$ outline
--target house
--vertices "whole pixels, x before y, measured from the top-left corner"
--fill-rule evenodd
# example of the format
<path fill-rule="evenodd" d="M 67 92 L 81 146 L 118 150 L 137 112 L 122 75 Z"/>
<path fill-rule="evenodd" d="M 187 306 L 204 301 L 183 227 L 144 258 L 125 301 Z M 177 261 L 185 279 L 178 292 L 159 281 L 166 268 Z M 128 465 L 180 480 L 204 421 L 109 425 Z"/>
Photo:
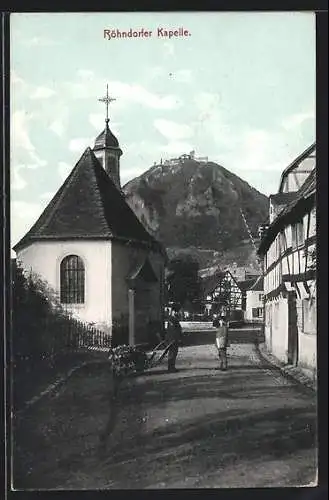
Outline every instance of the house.
<path fill-rule="evenodd" d="M 206 277 L 202 282 L 205 307 L 205 315 L 210 316 L 223 312 L 226 314 L 233 311 L 242 311 L 242 303 L 243 295 L 241 290 L 238 285 L 238 283 L 229 271 L 219 272 L 212 276 Z"/>
<path fill-rule="evenodd" d="M 144 227 L 127 203 L 121 190 L 120 179 L 120 157 L 122 153 L 117 139 L 110 130 L 107 117 L 103 132 L 96 138 L 94 147 L 86 149 L 63 184 L 30 230 L 14 247 L 18 260 L 27 272 L 31 271 L 46 281 L 56 294 L 68 314 L 105 332 L 112 338 L 112 344 L 127 343 L 133 344 L 147 341 L 148 325 L 156 325 L 160 328 L 163 323 L 164 281 L 165 252 L 161 245 Z"/>
<path fill-rule="evenodd" d="M 263 322 L 263 317 L 264 285 L 264 281 L 263 276 L 259 276 L 257 280 L 253 283 L 251 287 L 246 290 L 246 298 L 245 319 L 246 321 L 255 322 Z"/>
<path fill-rule="evenodd" d="M 311 369 L 315 371 L 317 363 L 316 286 L 316 182 L 316 148 L 314 143 L 288 167 L 282 174 L 280 183 L 279 194 L 288 193 L 290 198 L 287 203 L 272 220 L 261 241 L 258 252 L 263 257 L 264 269 L 264 305 L 265 339 L 268 350 L 283 362 Z"/>
<path fill-rule="evenodd" d="M 257 269 L 252 268 L 247 266 L 238 266 L 236 263 L 232 263 L 234 264 L 224 269 L 230 272 L 237 282 L 242 282 L 251 280 L 255 281 L 258 277 L 260 275 L 260 271 Z"/>
<path fill-rule="evenodd" d="M 253 277 L 253 278 L 242 281 L 240 281 L 237 283 L 239 288 L 240 288 L 242 295 L 242 310 L 245 311 L 246 311 L 247 294 L 247 292 L 255 283 L 258 278 Z"/>

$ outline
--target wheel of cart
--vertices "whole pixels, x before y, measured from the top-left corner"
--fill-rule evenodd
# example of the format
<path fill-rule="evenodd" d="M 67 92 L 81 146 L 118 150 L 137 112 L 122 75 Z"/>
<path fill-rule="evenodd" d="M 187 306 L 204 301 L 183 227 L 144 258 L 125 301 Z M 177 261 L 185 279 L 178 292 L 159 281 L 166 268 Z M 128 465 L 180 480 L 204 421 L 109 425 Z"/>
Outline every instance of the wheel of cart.
<path fill-rule="evenodd" d="M 147 358 L 147 359 L 145 363 L 145 369 L 150 369 L 160 364 L 164 359 L 165 358 L 174 342 L 170 342 L 169 345 L 165 340 L 160 342 L 151 352 L 147 353 L 146 352 Z M 163 348 L 162 352 L 161 348 Z"/>

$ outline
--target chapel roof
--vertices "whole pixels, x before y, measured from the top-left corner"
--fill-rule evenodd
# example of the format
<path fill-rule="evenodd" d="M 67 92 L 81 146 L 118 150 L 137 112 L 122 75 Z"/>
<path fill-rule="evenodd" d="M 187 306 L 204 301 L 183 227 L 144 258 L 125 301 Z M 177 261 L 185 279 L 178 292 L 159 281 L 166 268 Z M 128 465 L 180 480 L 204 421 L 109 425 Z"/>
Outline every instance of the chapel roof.
<path fill-rule="evenodd" d="M 114 148 L 118 149 L 119 147 L 119 143 L 117 139 L 109 128 L 108 121 L 106 121 L 106 125 L 104 130 L 98 135 L 95 141 L 94 150 L 96 151 L 100 149 L 109 148 Z"/>
<path fill-rule="evenodd" d="M 132 244 L 141 243 L 162 252 L 162 246 L 144 227 L 127 203 L 123 195 L 116 187 L 111 179 L 102 167 L 91 149 L 87 148 L 63 184 L 52 199 L 36 222 L 24 237 L 15 245 L 14 250 L 37 241 L 45 240 L 90 239 L 100 239 L 123 240 Z"/>

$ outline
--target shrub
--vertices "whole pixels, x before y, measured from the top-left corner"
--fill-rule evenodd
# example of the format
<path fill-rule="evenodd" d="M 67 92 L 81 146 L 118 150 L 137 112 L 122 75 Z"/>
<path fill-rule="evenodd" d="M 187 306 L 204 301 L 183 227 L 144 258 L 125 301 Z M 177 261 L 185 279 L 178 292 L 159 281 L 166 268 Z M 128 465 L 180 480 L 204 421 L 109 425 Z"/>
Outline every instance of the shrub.
<path fill-rule="evenodd" d="M 62 351 L 75 344 L 74 335 L 77 331 L 76 322 L 69 317 L 59 302 L 56 293 L 34 273 L 26 274 L 20 266 L 15 267 L 12 277 L 12 321 L 13 335 L 12 350 L 15 361 L 24 360 L 37 360 L 44 359 Z"/>
<path fill-rule="evenodd" d="M 143 371 L 146 367 L 147 363 L 147 357 L 146 353 L 137 347 L 133 346 L 122 345 L 116 347 L 109 350 L 109 359 L 112 365 L 114 373 L 117 377 L 122 377 L 130 373 L 139 372 Z"/>

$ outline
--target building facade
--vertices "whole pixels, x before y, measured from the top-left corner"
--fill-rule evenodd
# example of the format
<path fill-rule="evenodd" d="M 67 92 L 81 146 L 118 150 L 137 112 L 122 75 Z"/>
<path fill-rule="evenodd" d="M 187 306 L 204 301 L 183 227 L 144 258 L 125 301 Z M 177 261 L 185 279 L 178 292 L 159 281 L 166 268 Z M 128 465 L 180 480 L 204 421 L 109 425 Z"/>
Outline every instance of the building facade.
<path fill-rule="evenodd" d="M 249 322 L 262 322 L 264 317 L 264 281 L 261 275 L 256 281 L 246 292 L 246 301 L 245 320 Z"/>
<path fill-rule="evenodd" d="M 204 279 L 203 284 L 205 307 L 205 314 L 211 318 L 214 314 L 228 314 L 233 312 L 231 311 L 242 311 L 243 294 L 236 280 L 229 271 L 225 271 Z"/>
<path fill-rule="evenodd" d="M 161 329 L 163 324 L 165 251 L 162 246 L 146 229 L 126 202 L 120 183 L 120 157 L 122 153 L 117 140 L 110 130 L 107 118 L 105 129 L 97 138 L 93 149 L 87 148 L 63 184 L 30 230 L 14 248 L 18 261 L 26 272 L 32 272 L 48 284 L 55 293 L 68 314 L 107 333 L 112 339 L 112 344 L 147 342 L 151 329 Z"/>
<path fill-rule="evenodd" d="M 289 202 L 276 213 L 264 234 L 259 249 L 259 254 L 263 257 L 264 269 L 264 305 L 265 339 L 268 350 L 283 362 L 311 369 L 315 374 L 317 363 L 316 279 L 316 150 L 315 143 L 294 161 L 282 174 L 278 194 L 289 193 Z"/>

